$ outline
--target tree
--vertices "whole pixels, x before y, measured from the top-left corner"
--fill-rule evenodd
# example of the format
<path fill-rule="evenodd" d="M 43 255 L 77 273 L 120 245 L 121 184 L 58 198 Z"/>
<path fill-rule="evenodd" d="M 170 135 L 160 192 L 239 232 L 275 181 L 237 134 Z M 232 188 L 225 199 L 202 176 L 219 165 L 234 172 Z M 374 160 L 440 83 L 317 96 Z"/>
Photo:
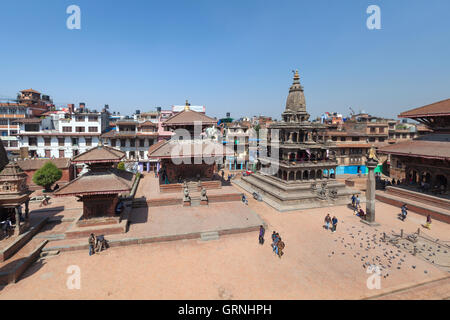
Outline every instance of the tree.
<path fill-rule="evenodd" d="M 121 170 L 125 170 L 125 163 L 123 162 L 119 162 L 117 166 L 117 169 Z"/>
<path fill-rule="evenodd" d="M 62 171 L 56 167 L 56 165 L 49 161 L 44 164 L 39 170 L 37 170 L 32 179 L 34 183 L 45 188 L 45 191 L 51 191 L 51 186 L 62 177 Z"/>

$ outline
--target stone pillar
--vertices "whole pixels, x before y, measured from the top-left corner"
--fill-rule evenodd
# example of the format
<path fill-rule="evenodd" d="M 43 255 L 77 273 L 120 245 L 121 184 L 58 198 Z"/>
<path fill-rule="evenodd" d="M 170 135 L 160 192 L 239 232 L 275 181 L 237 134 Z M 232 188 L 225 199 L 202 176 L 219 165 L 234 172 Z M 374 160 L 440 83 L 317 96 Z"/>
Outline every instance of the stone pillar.
<path fill-rule="evenodd" d="M 20 235 L 20 216 L 18 207 L 16 207 L 15 209 L 14 207 L 15 214 L 16 226 L 14 231 L 14 235 L 16 236 Z"/>
<path fill-rule="evenodd" d="M 25 219 L 28 220 L 29 218 L 29 201 L 26 201 L 25 204 Z"/>
<path fill-rule="evenodd" d="M 378 164 L 377 160 L 369 159 L 365 162 L 368 169 L 368 175 L 366 191 L 366 218 L 365 222 L 369 224 L 375 224 L 375 194 L 376 190 L 375 177 L 374 171 Z"/>

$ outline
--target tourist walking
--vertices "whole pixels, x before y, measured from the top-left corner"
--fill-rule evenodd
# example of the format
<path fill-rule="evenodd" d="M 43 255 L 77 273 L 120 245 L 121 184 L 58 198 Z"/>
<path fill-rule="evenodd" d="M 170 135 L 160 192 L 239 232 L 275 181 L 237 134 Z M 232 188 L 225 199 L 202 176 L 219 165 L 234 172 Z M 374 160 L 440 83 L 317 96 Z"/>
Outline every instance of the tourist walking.
<path fill-rule="evenodd" d="M 280 241 L 280 237 L 278 233 L 277 232 L 273 238 L 274 239 L 273 242 L 272 246 L 273 248 L 273 253 L 274 251 L 277 255 L 278 253 L 278 244 L 277 246 L 279 239 Z"/>
<path fill-rule="evenodd" d="M 336 232 L 337 222 L 338 224 L 338 219 L 334 216 L 332 220 L 332 232 Z"/>
<path fill-rule="evenodd" d="M 406 204 L 404 204 L 401 208 L 401 220 L 403 221 L 405 220 L 407 215 L 407 211 L 408 209 Z"/>
<path fill-rule="evenodd" d="M 331 220 L 330 214 L 327 214 L 324 220 L 325 224 L 325 229 L 328 230 L 330 226 Z"/>
<path fill-rule="evenodd" d="M 265 228 L 264 229 L 263 225 L 260 226 L 259 238 L 259 242 L 262 246 L 264 244 L 264 240 Z"/>
<path fill-rule="evenodd" d="M 354 193 L 351 198 L 352 203 L 352 207 L 355 207 L 356 199 L 356 197 Z"/>
<path fill-rule="evenodd" d="M 356 208 L 359 208 L 360 206 L 360 200 L 359 195 L 357 195 L 355 200 L 356 206 Z"/>
<path fill-rule="evenodd" d="M 94 247 L 95 245 L 95 235 L 92 233 L 91 233 L 88 240 L 89 246 L 89 254 L 90 256 L 95 253 Z"/>
<path fill-rule="evenodd" d="M 430 229 L 431 229 L 431 222 L 432 224 L 431 215 L 429 214 L 427 215 L 426 224 L 424 226 L 425 228 Z"/>

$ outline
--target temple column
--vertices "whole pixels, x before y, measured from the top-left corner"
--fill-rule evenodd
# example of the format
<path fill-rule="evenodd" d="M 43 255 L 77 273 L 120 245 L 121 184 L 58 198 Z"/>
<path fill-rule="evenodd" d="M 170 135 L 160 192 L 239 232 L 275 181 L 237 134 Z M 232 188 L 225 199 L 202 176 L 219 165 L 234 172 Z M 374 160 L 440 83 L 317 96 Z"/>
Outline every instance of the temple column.
<path fill-rule="evenodd" d="M 375 224 L 375 195 L 376 187 L 374 169 L 377 167 L 378 163 L 375 159 L 368 159 L 366 163 L 368 170 L 368 175 L 366 193 L 366 216 L 365 220 L 360 220 L 368 224 L 373 225 Z"/>
<path fill-rule="evenodd" d="M 14 209 L 15 213 L 16 227 L 15 225 L 14 235 L 16 236 L 20 235 L 20 216 L 18 207 L 15 207 Z"/>
<path fill-rule="evenodd" d="M 25 202 L 25 219 L 28 220 L 29 218 L 29 200 Z"/>

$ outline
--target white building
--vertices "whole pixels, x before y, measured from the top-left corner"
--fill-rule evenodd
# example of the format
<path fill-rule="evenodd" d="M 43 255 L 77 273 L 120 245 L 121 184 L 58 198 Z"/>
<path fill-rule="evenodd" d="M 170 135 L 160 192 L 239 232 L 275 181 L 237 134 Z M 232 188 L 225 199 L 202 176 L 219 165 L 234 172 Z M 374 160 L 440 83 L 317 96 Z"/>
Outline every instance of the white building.
<path fill-rule="evenodd" d="M 104 112 L 84 112 L 69 113 L 62 111 L 53 111 L 45 119 L 33 118 L 18 120 L 19 126 L 19 146 L 21 150 L 21 156 L 53 158 L 70 158 L 86 151 L 99 144 L 101 134 L 106 130 L 108 123 L 108 114 Z"/>
<path fill-rule="evenodd" d="M 148 160 L 148 153 L 149 147 L 156 143 L 158 139 L 158 124 L 150 121 L 140 122 L 129 119 L 127 120 L 120 120 L 116 122 L 116 127 L 106 133 L 102 134 L 101 138 L 104 144 L 125 152 L 127 160 L 133 160 L 137 162 L 141 169 L 141 171 L 148 171 L 153 170 L 156 166 L 157 160 Z"/>

